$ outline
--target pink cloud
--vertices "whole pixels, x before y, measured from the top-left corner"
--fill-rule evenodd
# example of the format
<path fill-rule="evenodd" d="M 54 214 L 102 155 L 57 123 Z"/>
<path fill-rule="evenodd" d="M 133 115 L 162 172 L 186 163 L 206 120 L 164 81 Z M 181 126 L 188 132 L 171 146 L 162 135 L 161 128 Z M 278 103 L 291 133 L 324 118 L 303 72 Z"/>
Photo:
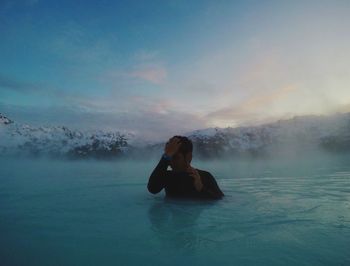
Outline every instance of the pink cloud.
<path fill-rule="evenodd" d="M 245 100 L 240 103 L 220 108 L 213 112 L 207 114 L 206 117 L 209 120 L 215 120 L 217 119 L 227 121 L 235 121 L 241 123 L 261 117 L 263 113 L 264 109 L 269 108 L 269 105 L 288 96 L 291 93 L 298 89 L 298 87 L 292 84 L 277 89 L 269 93 L 262 94 L 256 95 Z"/>
<path fill-rule="evenodd" d="M 130 77 L 148 81 L 155 84 L 160 84 L 164 82 L 167 76 L 167 72 L 165 68 L 161 67 L 147 67 L 139 70 L 137 70 L 130 72 L 128 76 Z"/>
<path fill-rule="evenodd" d="M 147 99 L 146 97 L 138 96 L 134 96 L 130 98 L 130 100 L 131 104 L 144 113 L 151 114 L 149 115 L 156 114 L 167 114 L 171 112 L 171 109 L 175 109 L 175 105 L 174 101 L 166 99 L 152 100 L 154 99 Z"/>

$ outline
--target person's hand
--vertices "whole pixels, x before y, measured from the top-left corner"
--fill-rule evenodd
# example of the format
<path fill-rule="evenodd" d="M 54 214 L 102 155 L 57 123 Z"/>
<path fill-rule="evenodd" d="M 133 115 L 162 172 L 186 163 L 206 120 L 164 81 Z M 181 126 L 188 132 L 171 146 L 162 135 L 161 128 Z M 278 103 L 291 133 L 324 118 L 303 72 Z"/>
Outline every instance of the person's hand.
<path fill-rule="evenodd" d="M 202 183 L 200 175 L 197 169 L 193 168 L 190 164 L 187 169 L 187 171 L 190 175 L 191 176 L 193 177 L 195 189 L 198 191 L 201 191 L 203 188 L 203 183 Z"/>
<path fill-rule="evenodd" d="M 166 144 L 165 149 L 164 147 L 164 152 L 169 156 L 173 156 L 178 150 L 181 145 L 181 140 L 177 137 L 173 137 L 169 139 L 169 140 Z"/>

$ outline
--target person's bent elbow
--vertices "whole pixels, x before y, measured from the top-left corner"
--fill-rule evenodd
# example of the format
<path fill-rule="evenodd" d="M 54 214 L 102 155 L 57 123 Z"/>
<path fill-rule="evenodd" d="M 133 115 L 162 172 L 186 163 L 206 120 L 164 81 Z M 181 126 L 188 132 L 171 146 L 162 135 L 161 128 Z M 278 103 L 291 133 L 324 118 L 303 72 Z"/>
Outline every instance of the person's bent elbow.
<path fill-rule="evenodd" d="M 162 188 L 159 189 L 159 188 L 151 186 L 149 183 L 147 186 L 148 191 L 153 194 L 156 194 L 160 192 Z"/>

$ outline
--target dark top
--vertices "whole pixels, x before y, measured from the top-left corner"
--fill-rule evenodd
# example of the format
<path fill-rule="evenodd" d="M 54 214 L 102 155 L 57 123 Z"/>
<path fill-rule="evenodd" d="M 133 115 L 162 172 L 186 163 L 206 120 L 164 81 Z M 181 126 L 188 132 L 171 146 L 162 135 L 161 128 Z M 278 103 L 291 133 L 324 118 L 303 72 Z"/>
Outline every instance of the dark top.
<path fill-rule="evenodd" d="M 162 156 L 158 164 L 150 175 L 147 187 L 149 191 L 154 194 L 159 193 L 164 187 L 167 197 L 197 198 L 212 199 L 219 199 L 224 196 L 223 192 L 219 188 L 215 179 L 209 172 L 203 170 L 197 169 L 198 173 L 200 174 L 203 187 L 201 191 L 198 191 L 195 189 L 193 177 L 186 172 L 182 171 L 173 171 L 167 170 L 170 163 L 170 161 Z"/>

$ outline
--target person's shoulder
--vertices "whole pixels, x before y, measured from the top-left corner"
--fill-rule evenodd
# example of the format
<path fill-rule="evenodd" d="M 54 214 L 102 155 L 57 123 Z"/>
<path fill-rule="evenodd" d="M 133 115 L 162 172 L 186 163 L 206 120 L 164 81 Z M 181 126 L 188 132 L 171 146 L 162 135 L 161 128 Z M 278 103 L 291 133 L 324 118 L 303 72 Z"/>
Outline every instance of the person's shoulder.
<path fill-rule="evenodd" d="M 206 176 L 213 177 L 211 173 L 208 171 L 196 168 L 201 176 L 204 175 L 202 176 Z"/>
<path fill-rule="evenodd" d="M 202 177 L 202 181 L 206 184 L 208 185 L 206 186 L 214 187 L 218 188 L 217 182 L 215 178 L 210 172 L 205 170 L 197 169 L 201 177 Z"/>

